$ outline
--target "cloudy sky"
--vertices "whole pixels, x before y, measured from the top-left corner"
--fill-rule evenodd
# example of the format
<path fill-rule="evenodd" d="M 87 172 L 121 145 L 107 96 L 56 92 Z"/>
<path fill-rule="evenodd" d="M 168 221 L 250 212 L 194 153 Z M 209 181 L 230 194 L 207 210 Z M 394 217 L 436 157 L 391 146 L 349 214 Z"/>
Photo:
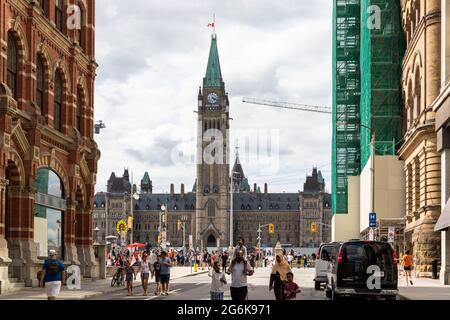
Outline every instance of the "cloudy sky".
<path fill-rule="evenodd" d="M 121 176 L 126 166 L 133 174 L 135 183 L 139 183 L 145 171 L 149 172 L 156 192 L 167 192 L 173 182 L 178 193 L 182 182 L 190 191 L 195 179 L 195 166 L 191 160 L 195 152 L 197 94 L 206 70 L 212 30 L 206 27 L 215 12 L 217 38 L 222 74 L 230 98 L 231 146 L 239 145 L 242 165 L 251 185 L 268 183 L 270 192 L 295 192 L 302 189 L 306 175 L 315 165 L 322 171 L 330 190 L 331 160 L 331 116 L 319 114 L 268 108 L 242 103 L 242 97 L 250 97 L 331 106 L 331 60 L 332 2 L 328 0 L 135 0 L 96 0 L 96 54 L 99 65 L 95 96 L 95 119 L 104 121 L 107 126 L 96 138 L 101 151 L 96 191 L 106 190 L 106 182 L 112 171 Z M 265 157 L 252 143 L 258 135 L 260 141 L 266 141 L 270 137 L 272 153 Z"/>

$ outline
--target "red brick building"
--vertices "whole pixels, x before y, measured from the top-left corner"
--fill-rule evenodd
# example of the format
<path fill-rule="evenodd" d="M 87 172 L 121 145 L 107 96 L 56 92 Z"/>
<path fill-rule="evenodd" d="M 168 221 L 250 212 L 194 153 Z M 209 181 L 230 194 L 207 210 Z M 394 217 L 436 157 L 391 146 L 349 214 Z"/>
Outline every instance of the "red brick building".
<path fill-rule="evenodd" d="M 95 261 L 92 245 L 92 215 L 94 188 L 98 161 L 100 153 L 94 139 L 94 120 L 93 116 L 94 86 L 97 65 L 95 61 L 95 0 L 0 0 L 0 294 L 6 290 L 11 279 L 23 282 L 28 286 L 37 285 L 37 271 L 50 249 L 56 249 L 66 264 L 80 265 L 83 276 L 95 276 Z"/>

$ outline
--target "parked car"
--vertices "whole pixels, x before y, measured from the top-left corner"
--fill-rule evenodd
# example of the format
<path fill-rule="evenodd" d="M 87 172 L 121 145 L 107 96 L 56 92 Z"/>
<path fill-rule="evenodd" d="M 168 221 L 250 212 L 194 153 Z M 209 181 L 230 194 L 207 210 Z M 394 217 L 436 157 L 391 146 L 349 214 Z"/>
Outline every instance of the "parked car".
<path fill-rule="evenodd" d="M 333 247 L 340 244 L 339 242 L 334 242 L 330 243 L 325 243 L 321 244 L 319 248 L 316 256 L 315 265 L 315 278 L 314 276 L 315 288 L 316 290 L 320 290 L 322 283 L 326 283 L 328 266 L 331 256 Z"/>
<path fill-rule="evenodd" d="M 394 249 L 391 244 L 386 242 L 351 240 L 333 247 L 330 261 L 328 265 L 327 277 L 325 291 L 327 297 L 335 300 L 345 296 L 356 297 L 382 297 L 391 300 L 396 299 L 398 292 L 398 260 Z"/>

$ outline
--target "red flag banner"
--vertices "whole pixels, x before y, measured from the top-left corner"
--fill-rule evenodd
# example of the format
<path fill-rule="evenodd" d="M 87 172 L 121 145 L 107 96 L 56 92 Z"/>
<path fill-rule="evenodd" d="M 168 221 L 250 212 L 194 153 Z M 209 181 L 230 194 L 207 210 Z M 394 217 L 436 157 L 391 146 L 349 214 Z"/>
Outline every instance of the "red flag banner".
<path fill-rule="evenodd" d="M 207 27 L 213 27 L 214 28 L 215 27 L 215 23 L 214 22 L 212 23 L 208 23 Z"/>

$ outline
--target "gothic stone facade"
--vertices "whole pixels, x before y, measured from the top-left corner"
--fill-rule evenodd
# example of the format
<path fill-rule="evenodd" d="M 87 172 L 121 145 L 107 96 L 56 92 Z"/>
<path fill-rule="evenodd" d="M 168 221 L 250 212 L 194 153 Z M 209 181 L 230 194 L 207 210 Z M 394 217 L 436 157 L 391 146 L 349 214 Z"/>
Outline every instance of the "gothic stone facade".
<path fill-rule="evenodd" d="M 407 43 L 407 48 L 404 59 L 402 72 L 404 101 L 405 141 L 399 152 L 401 158 L 405 161 L 407 222 L 406 229 L 407 248 L 411 249 L 416 260 L 416 271 L 419 276 L 430 276 L 432 261 L 440 258 L 440 233 L 434 231 L 434 226 L 441 212 L 440 157 L 436 147 L 435 114 L 431 107 L 440 91 L 440 47 L 441 19 L 440 0 L 402 0 L 402 21 Z"/>
<path fill-rule="evenodd" d="M 64 263 L 80 265 L 84 276 L 94 276 L 95 264 L 92 246 L 92 221 L 91 216 L 98 160 L 100 153 L 93 138 L 93 94 L 96 65 L 94 55 L 94 0 L 45 1 L 0 0 L 0 293 L 7 288 L 10 277 L 24 282 L 29 286 L 38 284 L 36 272 L 42 261 L 38 257 L 35 240 L 44 236 L 35 230 L 37 204 L 59 209 L 62 213 L 61 240 Z M 45 170 L 54 172 L 61 181 L 61 199 L 55 199 L 36 188 L 37 175 Z M 68 29 L 65 21 L 68 4 L 77 4 L 81 10 L 81 29 Z"/>
<path fill-rule="evenodd" d="M 261 193 L 256 186 L 253 190 L 244 191 L 237 189 L 234 194 L 233 201 L 233 238 L 243 237 L 249 247 L 257 246 L 257 236 L 256 231 L 259 225 L 263 225 L 271 223 L 275 224 L 275 235 L 269 235 L 267 227 L 263 229 L 261 246 L 273 247 L 278 240 L 283 244 L 290 244 L 294 247 L 318 247 L 321 242 L 331 242 L 331 195 L 324 190 L 325 183 L 321 176 L 320 171 L 313 169 L 312 175 L 307 177 L 302 192 L 294 193 L 268 193 L 267 184 Z M 197 197 L 196 192 L 185 192 L 185 188 L 182 184 L 180 193 L 176 193 L 172 184 L 170 193 L 154 194 L 150 192 L 141 192 L 138 200 L 133 200 L 133 213 L 134 217 L 133 232 L 133 241 L 149 244 L 153 247 L 157 246 L 159 219 L 162 204 L 168 204 L 167 238 L 172 247 L 183 247 L 183 229 L 178 230 L 177 221 L 185 222 L 185 246 L 189 241 L 189 235 L 195 235 L 196 201 Z M 104 241 L 106 235 L 113 235 L 117 236 L 116 225 L 119 220 L 125 219 L 130 211 L 128 193 L 119 188 L 95 194 L 94 203 L 94 228 L 99 227 L 98 238 L 99 242 Z M 210 235 L 204 240 L 193 244 L 197 247 L 217 247 L 217 238 Z M 312 222 L 318 223 L 318 233 L 311 233 L 310 228 Z M 227 247 L 229 243 L 220 238 L 219 247 Z M 108 228 L 105 228 L 106 218 L 108 212 Z M 122 183 L 115 186 L 127 184 L 126 178 Z M 198 189 L 194 185 L 194 191 Z"/>

